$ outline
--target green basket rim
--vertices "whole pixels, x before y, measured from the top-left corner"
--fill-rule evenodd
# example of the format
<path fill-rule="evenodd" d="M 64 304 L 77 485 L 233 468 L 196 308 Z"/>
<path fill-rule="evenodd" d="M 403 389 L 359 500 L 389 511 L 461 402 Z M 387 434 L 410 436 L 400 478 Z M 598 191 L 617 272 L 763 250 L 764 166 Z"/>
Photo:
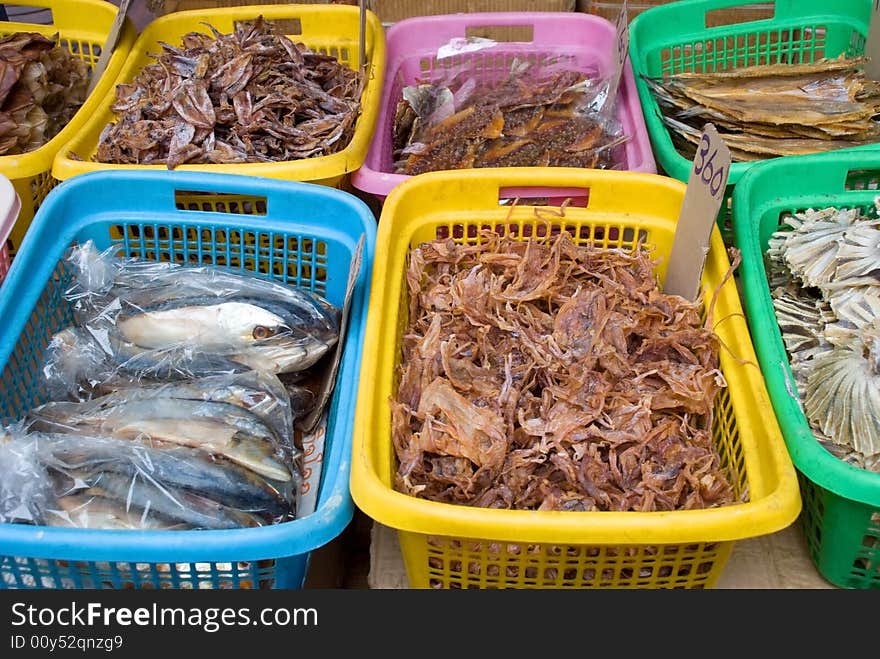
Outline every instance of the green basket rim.
<path fill-rule="evenodd" d="M 678 0 L 670 3 L 650 7 L 635 17 L 629 24 L 629 53 L 636 85 L 649 137 L 657 163 L 670 176 L 686 182 L 689 176 L 692 162 L 677 151 L 668 130 L 663 124 L 659 107 L 642 76 L 648 75 L 646 68 L 647 53 L 667 46 L 747 33 L 752 30 L 743 26 L 754 26 L 761 29 L 784 29 L 802 27 L 805 21 L 815 21 L 821 18 L 849 24 L 851 28 L 865 36 L 868 31 L 867 17 L 870 3 L 865 1 L 865 18 L 855 16 L 838 8 L 839 0 L 833 3 L 822 0 L 778 0 L 768 3 L 745 0 Z M 681 18 L 700 12 L 736 7 L 751 4 L 775 4 L 778 8 L 786 2 L 790 7 L 807 5 L 811 13 L 802 13 L 782 18 L 775 17 L 742 23 L 685 31 L 681 30 Z M 744 174 L 763 161 L 750 162 L 733 162 L 729 170 L 728 189 L 738 183 Z M 855 149 L 871 149 L 874 145 L 864 145 Z"/>

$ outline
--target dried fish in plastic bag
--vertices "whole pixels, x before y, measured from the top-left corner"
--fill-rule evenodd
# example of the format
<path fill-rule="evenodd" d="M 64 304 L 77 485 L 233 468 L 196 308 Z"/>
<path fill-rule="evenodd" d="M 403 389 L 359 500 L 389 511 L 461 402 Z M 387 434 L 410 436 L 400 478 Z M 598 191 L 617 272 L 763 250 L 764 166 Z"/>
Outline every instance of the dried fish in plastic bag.
<path fill-rule="evenodd" d="M 66 293 L 82 332 L 56 336 L 58 351 L 49 354 L 71 355 L 70 366 L 57 369 L 66 383 L 65 372 L 76 371 L 79 357 L 89 360 L 105 359 L 126 372 L 152 379 L 175 379 L 254 370 L 275 374 L 302 371 L 316 364 L 339 340 L 340 310 L 316 294 L 252 275 L 206 266 L 194 266 L 116 257 L 114 246 L 100 253 L 90 240 L 71 249 L 66 262 L 74 280 Z M 106 358 L 87 345 L 91 341 L 98 343 Z"/>
<path fill-rule="evenodd" d="M 616 90 L 610 91 L 605 78 L 597 73 L 571 70 L 560 56 L 558 62 L 539 64 L 515 58 L 506 74 L 495 80 L 490 79 L 475 59 L 473 64 L 453 67 L 443 75 L 405 87 L 396 108 L 392 129 L 393 158 L 396 173 L 410 175 L 445 169 L 515 166 L 565 166 L 599 168 L 619 168 L 624 166 L 625 155 L 620 147 L 629 139 L 612 114 L 616 104 Z M 484 40 L 478 49 L 485 52 L 486 61 L 491 61 L 496 42 Z"/>

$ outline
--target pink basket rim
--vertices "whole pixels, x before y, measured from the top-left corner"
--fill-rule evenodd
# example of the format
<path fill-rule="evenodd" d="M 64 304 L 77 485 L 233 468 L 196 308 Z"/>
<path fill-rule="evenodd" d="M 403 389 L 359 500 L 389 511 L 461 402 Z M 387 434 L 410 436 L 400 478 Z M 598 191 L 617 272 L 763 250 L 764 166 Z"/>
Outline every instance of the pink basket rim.
<path fill-rule="evenodd" d="M 448 25 L 458 31 L 468 27 L 541 26 L 549 31 L 563 23 L 570 29 L 570 25 L 580 23 L 582 28 L 591 25 L 604 31 L 614 30 L 614 25 L 607 19 L 598 15 L 572 12 L 482 12 L 470 14 L 466 13 L 413 17 L 396 22 L 386 30 L 387 66 L 386 83 L 383 88 L 378 121 L 383 126 L 390 114 L 389 99 L 391 78 L 396 75 L 400 60 L 412 55 L 401 51 L 397 43 L 412 31 L 425 31 L 438 32 L 435 28 Z M 626 170 L 631 172 L 657 173 L 657 167 L 643 115 L 629 56 L 627 56 L 620 83 L 633 124 L 633 133 L 625 147 L 628 157 L 639 162 L 639 166 Z M 359 190 L 373 195 L 382 202 L 394 187 L 406 180 L 411 176 L 376 170 L 367 164 L 375 160 L 380 141 L 375 134 L 363 164 L 351 174 L 351 184 Z M 541 43 L 536 34 L 532 43 Z"/>

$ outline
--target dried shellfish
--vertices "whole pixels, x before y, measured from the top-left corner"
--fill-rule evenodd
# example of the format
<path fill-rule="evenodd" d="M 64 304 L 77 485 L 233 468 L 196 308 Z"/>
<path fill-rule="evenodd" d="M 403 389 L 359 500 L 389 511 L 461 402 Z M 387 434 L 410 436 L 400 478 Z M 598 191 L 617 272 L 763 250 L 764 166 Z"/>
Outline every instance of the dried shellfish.
<path fill-rule="evenodd" d="M 65 47 L 59 44 L 57 35 L 51 38 L 33 32 L 17 32 L 0 38 L 0 155 L 20 154 L 35 150 L 49 141 L 68 124 L 85 100 L 91 71 L 85 61 L 75 56 Z"/>

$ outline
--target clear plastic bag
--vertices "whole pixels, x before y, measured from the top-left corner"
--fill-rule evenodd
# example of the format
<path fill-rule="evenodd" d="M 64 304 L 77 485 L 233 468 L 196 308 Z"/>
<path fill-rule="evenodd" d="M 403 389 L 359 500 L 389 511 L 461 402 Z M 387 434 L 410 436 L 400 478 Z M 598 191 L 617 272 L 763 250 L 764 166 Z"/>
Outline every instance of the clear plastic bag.
<path fill-rule="evenodd" d="M 573 63 L 567 53 L 544 53 L 538 58 L 525 54 L 514 57 L 509 52 L 510 45 L 481 38 L 455 39 L 438 50 L 436 69 L 421 83 L 405 87 L 397 107 L 392 128 L 392 153 L 396 173 L 414 175 L 429 171 L 481 167 L 526 166 L 567 166 L 597 168 L 622 168 L 625 158 L 622 146 L 629 138 L 615 117 L 618 85 L 623 61 L 613 57 L 609 69 L 602 72 Z M 497 61 L 510 62 L 506 70 L 497 69 Z M 445 67 L 442 62 L 454 57 L 452 64 Z"/>
<path fill-rule="evenodd" d="M 315 294 L 254 276 L 205 266 L 192 266 L 117 257 L 118 247 L 99 252 L 91 241 L 73 247 L 65 261 L 73 282 L 65 293 L 77 320 L 79 333 L 64 335 L 55 346 L 60 349 L 75 345 L 74 357 L 60 372 L 76 372 L 76 356 L 95 362 L 94 342 L 107 357 L 108 361 L 136 377 L 162 380 L 241 372 L 250 369 L 276 374 L 294 372 L 312 367 L 339 339 L 339 309 Z M 57 364 L 66 362 L 56 351 Z"/>
<path fill-rule="evenodd" d="M 292 420 L 288 397 L 282 389 L 263 388 L 263 383 L 242 381 L 260 377 L 252 372 L 244 375 L 172 383 L 150 387 L 121 388 L 111 393 L 83 402 L 52 401 L 31 410 L 26 417 L 29 429 L 42 432 L 111 436 L 120 439 L 190 447 L 233 462 L 272 480 L 297 483 L 300 479 L 299 450 L 294 446 Z"/>
<path fill-rule="evenodd" d="M 46 506 L 52 501 L 52 487 L 48 474 L 38 458 L 37 443 L 34 438 L 25 434 L 22 424 L 17 424 L 4 428 L 0 427 L 0 523 L 43 524 Z"/>
<path fill-rule="evenodd" d="M 293 519 L 295 494 L 292 485 L 265 479 L 245 468 L 197 449 L 164 445 L 152 446 L 146 442 L 91 435 L 35 432 L 26 436 L 34 446 L 38 460 L 49 475 L 54 496 L 45 503 L 42 517 L 46 525 L 85 528 L 144 529 L 228 529 L 261 526 Z"/>

